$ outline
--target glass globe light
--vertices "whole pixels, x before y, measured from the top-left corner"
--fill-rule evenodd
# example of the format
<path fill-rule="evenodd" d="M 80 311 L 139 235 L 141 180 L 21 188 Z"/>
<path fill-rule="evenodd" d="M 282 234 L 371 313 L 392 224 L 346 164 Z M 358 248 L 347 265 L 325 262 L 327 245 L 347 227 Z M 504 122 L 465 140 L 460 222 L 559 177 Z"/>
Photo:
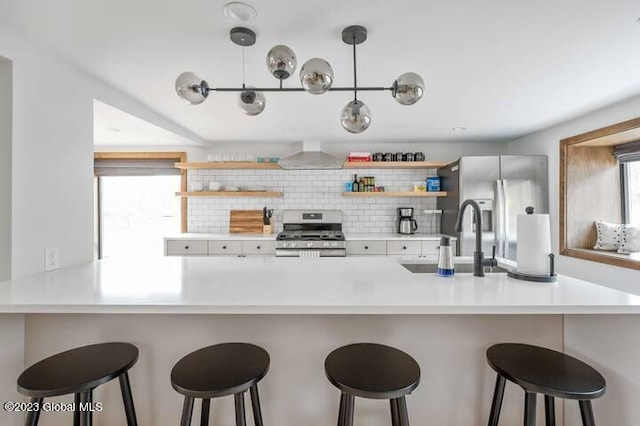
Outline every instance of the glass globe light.
<path fill-rule="evenodd" d="M 396 100 L 396 101 L 402 105 L 413 105 L 423 96 L 424 88 L 424 81 L 417 73 L 409 72 L 401 75 L 393 82 L 392 95 Z"/>
<path fill-rule="evenodd" d="M 188 103 L 194 105 L 201 104 L 207 97 L 209 93 L 208 89 L 209 87 L 207 83 L 192 72 L 184 72 L 178 76 L 175 82 L 175 89 L 177 94 Z"/>
<path fill-rule="evenodd" d="M 321 58 L 313 58 L 304 63 L 300 72 L 300 76 L 301 84 L 305 91 L 312 94 L 322 94 L 329 90 L 334 80 L 334 73 L 329 63 Z"/>
<path fill-rule="evenodd" d="M 297 62 L 295 54 L 290 48 L 284 45 L 276 45 L 268 52 L 266 60 L 268 69 L 271 74 L 278 79 L 281 80 L 288 78 L 294 72 L 297 65 Z"/>
<path fill-rule="evenodd" d="M 341 123 L 344 129 L 351 133 L 360 133 L 366 130 L 369 126 L 371 122 L 371 115 L 369 109 L 364 103 L 358 100 L 354 100 L 345 106 L 341 113 Z"/>
<path fill-rule="evenodd" d="M 258 115 L 263 112 L 266 106 L 266 99 L 263 93 L 252 90 L 245 90 L 240 92 L 238 96 L 238 105 L 241 111 L 246 114 L 252 116 Z M 252 89 L 249 86 L 248 89 Z"/>

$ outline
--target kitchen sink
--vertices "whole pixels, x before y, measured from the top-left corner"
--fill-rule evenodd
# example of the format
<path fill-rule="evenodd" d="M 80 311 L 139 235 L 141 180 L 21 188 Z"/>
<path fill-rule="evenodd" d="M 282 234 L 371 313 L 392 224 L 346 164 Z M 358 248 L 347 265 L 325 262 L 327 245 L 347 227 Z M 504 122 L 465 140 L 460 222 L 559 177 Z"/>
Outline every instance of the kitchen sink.
<path fill-rule="evenodd" d="M 417 263 L 415 264 L 402 264 L 406 269 L 413 273 L 437 273 L 438 264 Z M 456 273 L 473 273 L 473 264 L 455 264 L 454 267 Z M 484 273 L 506 273 L 507 269 L 500 267 L 484 267 Z"/>

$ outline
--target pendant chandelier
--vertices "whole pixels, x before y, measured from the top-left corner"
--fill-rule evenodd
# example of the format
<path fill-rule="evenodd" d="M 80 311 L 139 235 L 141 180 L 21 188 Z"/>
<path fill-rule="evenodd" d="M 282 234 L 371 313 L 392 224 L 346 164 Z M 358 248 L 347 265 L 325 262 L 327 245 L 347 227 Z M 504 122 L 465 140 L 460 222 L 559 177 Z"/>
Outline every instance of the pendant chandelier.
<path fill-rule="evenodd" d="M 266 62 L 268 71 L 279 81 L 279 87 L 261 88 L 246 86 L 244 76 L 244 50 L 243 54 L 243 82 L 242 87 L 227 88 L 211 86 L 192 72 L 185 72 L 178 76 L 175 83 L 175 90 L 180 97 L 192 105 L 200 104 L 206 100 L 210 92 L 238 92 L 238 106 L 245 114 L 253 116 L 260 114 L 267 107 L 264 92 L 305 92 L 317 95 L 332 91 L 353 91 L 354 99 L 345 106 L 340 115 L 341 126 L 350 133 L 360 133 L 366 130 L 371 122 L 371 114 L 369 109 L 358 97 L 358 92 L 375 91 L 390 91 L 394 99 L 402 105 L 412 105 L 422 98 L 424 90 L 424 81 L 418 74 L 411 72 L 404 73 L 397 78 L 390 87 L 357 87 L 357 76 L 356 46 L 367 40 L 367 29 L 361 26 L 349 26 L 342 31 L 342 41 L 353 47 L 353 87 L 333 87 L 334 73 L 329 63 L 322 58 L 313 58 L 305 62 L 301 68 L 299 76 L 302 87 L 292 88 L 283 87 L 283 81 L 294 74 L 297 64 L 296 54 L 288 47 L 283 45 L 274 46 L 267 54 Z M 244 48 L 255 44 L 256 35 L 252 30 L 242 27 L 235 27 L 230 30 L 231 41 Z"/>

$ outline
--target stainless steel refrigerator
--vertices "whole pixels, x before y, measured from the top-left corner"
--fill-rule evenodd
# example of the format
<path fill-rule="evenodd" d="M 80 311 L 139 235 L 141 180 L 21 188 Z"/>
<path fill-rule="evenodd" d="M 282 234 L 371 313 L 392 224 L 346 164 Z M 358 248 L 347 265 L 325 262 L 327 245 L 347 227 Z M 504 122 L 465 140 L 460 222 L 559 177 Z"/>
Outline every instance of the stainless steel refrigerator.
<path fill-rule="evenodd" d="M 441 221 L 441 233 L 458 237 L 456 249 L 458 256 L 471 256 L 475 250 L 475 220 L 472 208 L 466 209 L 463 219 L 463 231 L 459 233 L 455 231 L 455 226 L 460 204 L 467 199 L 473 199 L 479 203 L 482 214 L 482 240 L 485 257 L 491 257 L 493 245 L 497 256 L 516 261 L 517 249 L 516 218 L 517 214 L 525 214 L 525 208 L 532 205 L 537 213 L 548 213 L 548 176 L 546 156 L 529 156 L 507 155 L 505 156 L 476 156 L 462 157 L 457 161 L 437 170 L 441 180 L 441 190 L 447 191 L 448 195 L 437 200 L 437 207 L 442 210 Z"/>

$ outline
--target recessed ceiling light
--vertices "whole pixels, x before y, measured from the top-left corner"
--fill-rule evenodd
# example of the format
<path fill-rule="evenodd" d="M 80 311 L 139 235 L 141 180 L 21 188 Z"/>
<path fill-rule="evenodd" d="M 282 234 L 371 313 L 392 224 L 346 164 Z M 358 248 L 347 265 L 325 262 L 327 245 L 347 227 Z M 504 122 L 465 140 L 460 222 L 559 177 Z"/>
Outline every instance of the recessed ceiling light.
<path fill-rule="evenodd" d="M 251 6 L 245 3 L 239 2 L 232 2 L 226 4 L 223 8 L 223 12 L 226 17 L 232 21 L 238 23 L 247 23 L 253 21 L 257 16 L 257 11 Z"/>
<path fill-rule="evenodd" d="M 107 128 L 108 131 L 113 132 L 120 132 L 124 131 L 120 128 L 112 127 Z"/>
<path fill-rule="evenodd" d="M 453 126 L 452 131 L 457 132 L 465 131 L 468 129 L 465 127 L 454 127 Z"/>

